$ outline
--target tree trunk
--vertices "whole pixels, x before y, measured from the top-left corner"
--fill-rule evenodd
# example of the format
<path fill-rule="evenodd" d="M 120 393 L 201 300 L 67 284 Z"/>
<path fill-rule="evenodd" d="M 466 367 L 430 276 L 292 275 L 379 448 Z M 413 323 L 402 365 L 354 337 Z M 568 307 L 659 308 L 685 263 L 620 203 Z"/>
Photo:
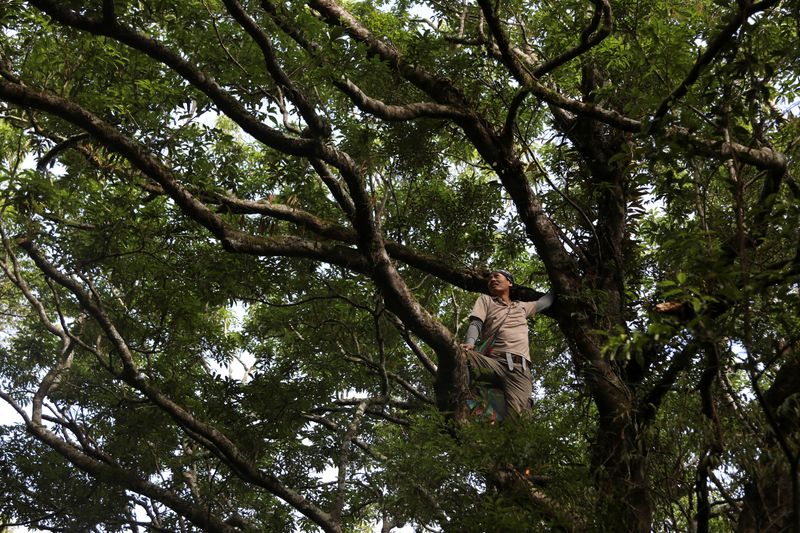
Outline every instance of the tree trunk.
<path fill-rule="evenodd" d="M 596 526 L 605 531 L 647 532 L 651 530 L 652 504 L 647 479 L 647 444 L 645 440 L 644 423 L 638 420 L 633 388 L 643 372 L 634 359 L 617 362 L 601 350 L 602 341 L 592 331 L 604 331 L 610 333 L 627 331 L 625 291 L 626 277 L 623 245 L 626 235 L 629 172 L 624 154 L 628 153 L 628 141 L 620 134 L 602 127 L 592 119 L 579 116 L 573 117 L 559 109 L 551 108 L 557 128 L 568 137 L 583 160 L 588 173 L 585 193 L 595 197 L 597 219 L 594 226 L 584 228 L 593 238 L 582 248 L 586 263 L 580 290 L 575 291 L 572 307 L 559 321 L 566 337 L 575 341 L 573 348 L 576 373 L 584 376 L 599 413 L 597 432 L 591 446 L 593 480 L 598 494 L 596 516 Z M 585 101 L 592 101 L 599 74 L 588 64 L 582 71 L 582 90 Z"/>
<path fill-rule="evenodd" d="M 598 492 L 597 527 L 604 531 L 649 532 L 651 528 L 652 514 L 652 506 L 647 479 L 647 452 L 642 432 L 631 415 L 630 411 L 621 411 L 615 416 L 601 416 L 599 432 L 592 450 L 592 468 L 596 488 Z"/>
<path fill-rule="evenodd" d="M 454 360 L 440 358 L 434 385 L 437 406 L 457 423 L 461 423 L 466 420 L 467 410 L 468 387 L 466 354 L 460 347 Z"/>

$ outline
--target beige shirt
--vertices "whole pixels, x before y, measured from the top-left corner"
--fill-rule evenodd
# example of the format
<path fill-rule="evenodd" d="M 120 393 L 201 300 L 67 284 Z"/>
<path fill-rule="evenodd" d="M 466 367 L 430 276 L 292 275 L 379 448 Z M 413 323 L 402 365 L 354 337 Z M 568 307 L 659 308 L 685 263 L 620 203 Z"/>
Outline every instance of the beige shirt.
<path fill-rule="evenodd" d="M 534 315 L 537 311 L 548 307 L 552 299 L 549 295 L 533 302 L 512 301 L 508 305 L 499 297 L 493 297 L 481 293 L 474 306 L 470 316 L 480 319 L 483 323 L 481 334 L 481 341 L 487 339 L 497 331 L 493 348 L 493 352 L 508 352 L 521 356 L 530 362 L 528 327 L 527 318 Z"/>

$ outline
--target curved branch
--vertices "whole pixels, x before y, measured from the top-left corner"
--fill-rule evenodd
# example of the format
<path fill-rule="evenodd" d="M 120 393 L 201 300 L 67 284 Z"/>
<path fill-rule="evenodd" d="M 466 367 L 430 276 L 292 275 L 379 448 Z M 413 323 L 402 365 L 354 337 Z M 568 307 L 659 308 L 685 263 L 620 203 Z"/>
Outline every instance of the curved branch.
<path fill-rule="evenodd" d="M 536 77 L 541 77 L 573 59 L 583 54 L 604 40 L 613 30 L 613 18 L 610 3 L 606 0 L 590 0 L 595 6 L 595 10 L 591 23 L 582 31 L 579 44 L 556 57 L 538 66 L 531 68 L 531 73 Z M 602 27 L 599 26 L 602 20 Z"/>
<path fill-rule="evenodd" d="M 785 173 L 788 163 L 786 155 L 767 147 L 750 147 L 731 141 L 726 142 L 717 140 L 711 140 L 698 137 L 685 128 L 679 127 L 670 127 L 663 132 L 666 138 L 691 149 L 700 154 L 723 160 L 734 158 L 738 161 L 752 166 L 759 169 L 774 171 L 781 174 Z"/>
<path fill-rule="evenodd" d="M 49 164 L 62 152 L 73 147 L 78 143 L 89 138 L 89 134 L 81 134 L 75 135 L 62 141 L 57 144 L 45 154 L 40 159 L 37 163 L 36 167 L 39 172 L 44 172 Z"/>
<path fill-rule="evenodd" d="M 350 98 L 358 108 L 367 113 L 388 121 L 405 121 L 420 118 L 443 118 L 454 119 L 466 117 L 464 112 L 454 107 L 431 102 L 413 103 L 401 105 L 390 105 L 367 95 L 348 78 L 343 81 L 333 81 L 334 85 Z"/>
<path fill-rule="evenodd" d="M 338 204 L 350 221 L 354 221 L 355 213 L 355 207 L 351 198 L 331 172 L 325 162 L 317 158 L 309 158 L 310 163 L 322 181 L 327 187 Z"/>
<path fill-rule="evenodd" d="M 287 91 L 289 100 L 296 106 L 307 123 L 315 134 L 325 138 L 331 135 L 331 126 L 315 112 L 313 106 L 306 97 L 286 74 L 279 64 L 275 55 L 274 49 L 269 38 L 257 24 L 246 12 L 237 0 L 222 0 L 231 15 L 253 39 L 259 47 L 264 58 L 268 72 L 277 83 Z"/>
<path fill-rule="evenodd" d="M 351 38 L 366 45 L 370 51 L 388 63 L 407 80 L 422 90 L 438 103 L 450 105 L 457 109 L 470 109 L 465 96 L 453 86 L 450 81 L 433 75 L 420 67 L 407 62 L 393 45 L 377 38 L 360 22 L 350 13 L 339 5 L 333 0 L 308 0 L 309 6 L 319 12 L 331 26 L 342 27 Z"/>
<path fill-rule="evenodd" d="M 411 337 L 405 325 L 392 313 L 387 313 L 387 317 L 389 320 L 398 331 L 408 346 L 423 365 L 434 377 L 437 373 L 437 366 L 427 355 Z"/>
<path fill-rule="evenodd" d="M 304 210 L 282 204 L 273 203 L 265 199 L 257 200 L 247 200 L 236 197 L 231 193 L 224 195 L 219 194 L 210 199 L 219 203 L 225 211 L 238 214 L 258 214 L 281 220 L 287 221 L 309 230 L 323 237 L 352 244 L 357 240 L 355 232 L 340 225 L 323 220 Z"/>
<path fill-rule="evenodd" d="M 459 36 L 447 35 L 442 36 L 447 42 L 458 45 L 477 47 L 481 48 L 487 55 L 502 62 L 503 56 L 499 48 L 495 42 L 488 39 L 483 36 L 475 38 L 467 38 Z M 517 47 L 512 47 L 511 52 L 522 59 L 526 65 L 530 65 L 534 64 L 534 60 L 529 54 Z M 535 72 L 535 69 L 530 72 Z"/>
<path fill-rule="evenodd" d="M 661 103 L 653 115 L 652 120 L 655 124 L 662 120 L 677 101 L 687 94 L 688 90 L 697 80 L 702 72 L 730 42 L 733 36 L 751 15 L 767 9 L 777 4 L 779 0 L 766 0 L 754 5 L 751 0 L 739 2 L 739 9 L 720 32 L 714 38 L 709 44 L 703 54 L 699 57 L 686 77 Z"/>
<path fill-rule="evenodd" d="M 680 375 L 689 365 L 693 356 L 699 351 L 699 344 L 691 342 L 680 351 L 674 355 L 670 365 L 658 381 L 650 389 L 640 402 L 640 409 L 643 422 L 648 422 L 656 415 L 661 402 L 666 394 L 670 391 Z"/>
<path fill-rule="evenodd" d="M 528 77 L 538 78 L 545 75 L 573 59 L 583 54 L 604 40 L 613 31 L 613 20 L 610 5 L 607 0 L 591 0 L 596 7 L 590 24 L 582 31 L 579 44 L 554 58 L 538 66 L 531 65 L 530 57 L 512 46 L 492 5 L 488 0 L 478 0 L 479 4 L 493 36 L 497 44 L 496 52 L 499 52 L 499 58 L 519 82 L 525 84 Z M 518 57 L 523 59 L 526 64 L 519 63 Z"/>
<path fill-rule="evenodd" d="M 50 392 L 58 385 L 64 372 L 71 367 L 75 346 L 64 325 L 59 327 L 50 320 L 42 303 L 33 293 L 21 273 L 17 259 L 12 250 L 4 229 L 0 223 L 0 235 L 6 255 L 11 261 L 11 268 L 8 267 L 5 261 L 0 263 L 0 267 L 7 279 L 16 286 L 36 312 L 42 325 L 51 333 L 61 339 L 61 347 L 60 360 L 46 374 L 42 379 L 32 399 L 31 418 L 35 424 L 41 424 L 44 400 Z"/>
<path fill-rule="evenodd" d="M 221 198 L 220 202 L 231 212 L 245 214 L 260 214 L 287 221 L 308 229 L 322 237 L 354 245 L 358 238 L 355 231 L 323 220 L 303 210 L 262 200 L 254 201 L 240 199 L 229 195 Z M 454 268 L 450 263 L 435 256 L 423 253 L 408 246 L 391 241 L 384 241 L 385 249 L 392 258 L 420 270 L 433 275 L 453 285 L 472 292 L 488 292 L 486 283 L 488 272 L 483 270 Z"/>
<path fill-rule="evenodd" d="M 243 200 L 229 195 L 219 200 L 231 211 L 237 213 L 260 214 L 291 222 L 308 229 L 323 237 L 354 245 L 358 238 L 355 231 L 323 220 L 305 211 L 291 207 L 262 200 L 257 201 Z M 488 272 L 482 270 L 454 268 L 450 263 L 434 256 L 422 253 L 410 247 L 387 240 L 384 247 L 392 258 L 403 262 L 413 267 L 433 275 L 451 284 L 472 292 L 487 292 L 486 280 Z"/>
<path fill-rule="evenodd" d="M 658 132 L 642 121 L 631 119 L 615 111 L 569 98 L 531 78 L 527 86 L 533 94 L 549 104 L 576 114 L 592 118 L 625 132 L 639 134 L 663 134 L 667 139 L 686 146 L 701 154 L 723 160 L 736 157 L 739 161 L 761 169 L 772 169 L 784 171 L 788 161 L 785 155 L 767 147 L 753 148 L 733 142 L 706 139 L 699 137 L 686 128 L 674 126 Z"/>
<path fill-rule="evenodd" d="M 516 123 L 517 114 L 525 99 L 530 93 L 530 91 L 524 88 L 516 93 L 508 109 L 504 127 L 500 135 L 506 143 L 512 142 L 514 130 Z"/>
<path fill-rule="evenodd" d="M 505 31 L 503 30 L 501 22 L 489 0 L 477 0 L 482 11 L 492 36 L 496 42 L 501 56 L 501 60 L 517 81 L 524 84 L 526 79 L 534 75 L 525 71 L 525 67 L 518 62 L 512 51 L 511 45 Z"/>

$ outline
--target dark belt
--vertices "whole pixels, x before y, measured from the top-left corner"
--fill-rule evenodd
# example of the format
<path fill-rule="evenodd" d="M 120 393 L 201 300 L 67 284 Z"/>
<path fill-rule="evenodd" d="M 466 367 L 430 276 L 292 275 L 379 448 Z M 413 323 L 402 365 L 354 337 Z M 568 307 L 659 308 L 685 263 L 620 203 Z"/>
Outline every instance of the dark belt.
<path fill-rule="evenodd" d="M 523 370 L 527 369 L 528 363 L 526 359 L 520 355 L 508 352 L 496 351 L 491 351 L 491 357 L 495 359 L 506 361 L 509 367 L 509 371 L 513 371 L 514 364 L 521 366 Z"/>

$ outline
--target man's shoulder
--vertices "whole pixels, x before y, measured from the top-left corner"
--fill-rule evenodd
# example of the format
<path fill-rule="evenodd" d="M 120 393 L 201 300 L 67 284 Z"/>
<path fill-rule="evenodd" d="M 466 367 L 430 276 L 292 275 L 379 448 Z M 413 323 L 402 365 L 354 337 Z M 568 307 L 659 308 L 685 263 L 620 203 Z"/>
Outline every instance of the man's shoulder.
<path fill-rule="evenodd" d="M 492 297 L 484 293 L 482 293 L 478 295 L 476 299 L 476 303 L 482 302 L 484 303 L 488 303 L 492 301 Z"/>
<path fill-rule="evenodd" d="M 480 294 L 477 298 L 473 307 L 474 310 L 482 310 L 486 313 L 496 312 L 497 308 L 501 306 L 492 296 L 485 294 Z"/>
<path fill-rule="evenodd" d="M 481 301 L 482 303 L 488 307 L 505 307 L 506 305 L 500 297 L 491 296 L 491 295 L 483 293 L 484 294 L 480 294 L 477 301 Z"/>
<path fill-rule="evenodd" d="M 526 314 L 529 314 L 534 313 L 537 307 L 537 302 L 535 301 L 517 301 L 518 305 L 520 305 L 526 312 Z"/>

